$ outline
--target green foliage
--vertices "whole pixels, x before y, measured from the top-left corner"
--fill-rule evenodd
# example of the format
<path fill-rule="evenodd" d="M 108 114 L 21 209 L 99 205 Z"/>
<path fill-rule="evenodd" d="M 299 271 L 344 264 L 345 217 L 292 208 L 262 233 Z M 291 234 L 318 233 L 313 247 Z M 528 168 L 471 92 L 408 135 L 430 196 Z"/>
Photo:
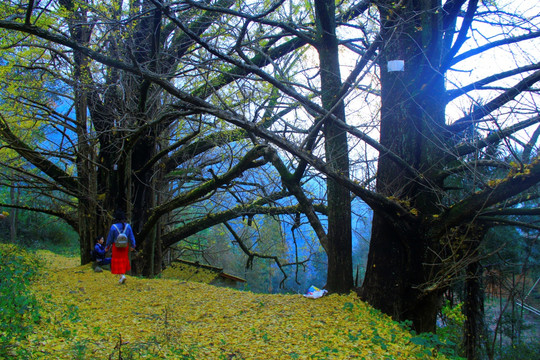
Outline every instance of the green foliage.
<path fill-rule="evenodd" d="M 437 335 L 447 349 L 452 349 L 451 354 L 445 353 L 448 355 L 459 354 L 463 335 L 463 329 L 465 320 L 465 316 L 462 311 L 463 303 L 452 306 L 449 300 L 447 300 L 442 309 L 442 320 L 445 325 L 437 329 Z"/>
<path fill-rule="evenodd" d="M 457 355 L 454 349 L 454 344 L 450 341 L 441 337 L 437 334 L 427 333 L 422 333 L 415 336 L 410 339 L 411 343 L 420 346 L 424 348 L 424 354 L 428 356 L 434 355 L 438 353 L 443 355 L 450 359 L 461 360 L 459 359 L 465 359 Z"/>
<path fill-rule="evenodd" d="M 452 308 L 448 301 L 443 308 L 443 317 L 446 323 L 446 327 L 437 329 L 437 334 L 431 333 L 424 333 L 416 334 L 414 330 L 411 330 L 412 321 L 404 321 L 400 323 L 401 327 L 410 331 L 413 335 L 409 341 L 414 344 L 423 348 L 424 355 L 429 357 L 436 354 L 440 354 L 450 359 L 459 360 L 464 359 L 458 355 L 457 347 L 460 342 L 463 324 L 465 318 L 461 312 L 461 304 Z"/>
<path fill-rule="evenodd" d="M 517 359 L 522 360 L 531 360 L 538 359 L 538 355 L 540 352 L 540 343 L 536 342 L 515 344 L 504 348 L 501 354 L 500 360 L 513 360 Z"/>
<path fill-rule="evenodd" d="M 498 263 L 497 259 L 502 258 L 511 264 L 517 264 L 521 263 L 527 248 L 526 238 L 523 237 L 516 227 L 500 227 L 498 228 L 489 230 L 484 240 L 485 253 L 494 253 L 492 260 L 489 261 L 493 263 Z M 514 268 L 515 271 L 519 271 L 519 266 Z M 506 267 L 509 271 L 512 268 Z"/>
<path fill-rule="evenodd" d="M 524 332 L 531 330 L 533 326 L 525 321 L 521 312 L 522 311 L 507 311 L 502 315 L 501 324 L 501 330 L 503 335 L 510 339 L 515 339 L 519 333 Z"/>
<path fill-rule="evenodd" d="M 24 357 L 27 355 L 24 348 L 18 347 L 18 342 L 24 339 L 32 330 L 32 326 L 38 323 L 39 319 L 39 310 L 36 299 L 28 292 L 28 285 L 36 274 L 38 267 L 38 263 L 36 259 L 24 250 L 12 245 L 0 244 L 0 353 L 0 358 L 19 357 Z"/>
<path fill-rule="evenodd" d="M 17 216 L 17 241 L 19 245 L 34 249 L 47 249 L 59 254 L 72 255 L 79 253 L 78 235 L 71 227 L 61 220 L 45 214 L 26 211 L 18 211 L 16 215 L 13 211 L 9 216 Z M 4 220 L 0 224 L 0 241 L 8 242 L 9 237 L 9 222 Z"/>

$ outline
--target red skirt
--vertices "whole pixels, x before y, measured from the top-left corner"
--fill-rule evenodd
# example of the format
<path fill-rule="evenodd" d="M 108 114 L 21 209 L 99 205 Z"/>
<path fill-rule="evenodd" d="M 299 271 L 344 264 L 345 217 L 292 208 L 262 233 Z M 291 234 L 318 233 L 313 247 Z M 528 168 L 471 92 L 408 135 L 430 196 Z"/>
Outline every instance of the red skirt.
<path fill-rule="evenodd" d="M 122 248 L 117 248 L 114 243 L 112 247 L 111 270 L 111 274 L 124 274 L 131 269 L 129 258 L 129 246 Z"/>

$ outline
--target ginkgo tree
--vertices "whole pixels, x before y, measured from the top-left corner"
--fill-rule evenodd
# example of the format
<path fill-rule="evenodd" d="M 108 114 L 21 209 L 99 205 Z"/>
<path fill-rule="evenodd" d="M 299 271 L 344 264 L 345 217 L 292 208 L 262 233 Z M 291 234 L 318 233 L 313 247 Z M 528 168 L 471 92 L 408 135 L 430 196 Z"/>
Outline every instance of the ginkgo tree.
<path fill-rule="evenodd" d="M 170 91 L 172 82 L 220 106 L 242 109 L 263 119 L 267 127 L 274 123 L 272 109 L 276 108 L 278 99 L 270 86 L 235 83 L 221 72 L 210 83 L 198 63 L 208 54 L 172 22 L 161 18 L 162 11 L 147 2 L 126 6 L 96 2 L 60 1 L 54 5 L 31 1 L 25 9 L 9 2 L 3 4 L 9 23 L 16 24 L 19 20 L 39 33 L 22 45 L 13 40 L 7 50 L 42 46 L 47 56 L 35 62 L 44 73 L 52 73 L 62 85 L 59 95 L 63 104 L 46 104 L 32 107 L 47 122 L 49 134 L 46 147 L 54 148 L 57 140 L 69 145 L 69 149 L 55 147 L 57 153 L 65 153 L 61 159 L 72 166 L 67 170 L 38 147 L 24 146 L 24 140 L 17 135 L 19 118 L 7 119 L 2 126 L 2 140 L 40 170 L 44 181 L 57 184 L 59 191 L 77 200 L 67 206 L 57 203 L 53 214 L 65 219 L 78 230 L 81 238 L 81 261 L 89 262 L 89 251 L 96 236 L 107 231 L 114 208 L 126 209 L 137 233 L 139 251 L 133 261 L 134 272 L 150 275 L 161 271 L 161 251 L 196 232 L 232 218 L 261 213 L 297 213 L 297 205 L 278 202 L 289 194 L 276 183 L 271 171 L 265 177 L 239 178 L 246 171 L 263 166 L 267 161 L 261 158 L 266 148 L 248 137 L 248 133 L 238 129 L 201 109 L 184 109 Z M 207 31 L 211 37 L 220 36 L 231 45 L 234 41 L 223 28 L 214 25 L 223 15 L 219 12 L 193 9 L 184 13 L 191 23 L 189 30 L 199 34 Z M 205 59 L 206 67 L 213 68 L 221 67 L 219 59 Z M 160 74 L 152 79 L 137 73 L 139 65 L 144 73 Z M 276 59 L 291 51 L 279 49 Z M 48 211 L 37 205 L 27 210 Z M 224 1 L 219 5 L 231 7 L 232 2 Z M 294 61 L 295 53 L 286 61 Z M 32 65 L 22 66 L 28 71 Z"/>
<path fill-rule="evenodd" d="M 209 227 L 243 215 L 258 213 L 301 213 L 316 233 L 328 255 L 328 286 L 331 291 L 346 292 L 352 289 L 350 197 L 362 199 L 374 212 L 367 271 L 360 294 L 371 304 L 399 320 L 412 320 L 416 331 L 434 330 L 441 297 L 453 279 L 478 260 L 477 248 L 486 228 L 503 223 L 534 196 L 540 173 L 534 128 L 539 122 L 535 85 L 540 79 L 539 65 L 530 43 L 540 36 L 538 12 L 500 11 L 497 4 L 458 0 L 420 2 L 414 1 L 331 1 L 258 3 L 219 1 L 207 3 L 191 1 L 171 2 L 153 0 L 130 4 L 59 1 L 60 6 L 10 8 L 11 14 L 0 21 L 0 28 L 34 36 L 64 49 L 61 53 L 74 69 L 74 102 L 80 123 L 77 140 L 86 139 L 89 121 L 98 141 L 99 156 L 92 158 L 88 142 L 79 145 L 78 170 L 79 229 L 88 217 L 89 231 L 106 223 L 106 215 L 96 216 L 122 203 L 129 210 L 143 247 L 142 273 L 152 274 L 159 266 L 159 254 L 165 247 Z M 327 193 L 322 210 L 307 191 L 310 177 L 324 177 Z M 508 49 L 508 60 L 492 67 L 477 60 L 499 48 Z M 240 174 L 252 174 L 255 167 L 280 181 L 262 184 L 241 178 Z M 175 215 L 205 200 L 204 211 L 177 224 Z M 67 28 L 40 25 L 40 11 L 67 21 Z M 93 185 L 89 180 L 97 167 L 95 196 L 83 197 Z M 66 187 L 74 184 L 48 169 Z M 1 137 L 17 144 L 6 129 Z M 469 83 L 460 75 L 465 71 L 473 74 Z M 494 62 L 506 57 L 497 53 Z"/>

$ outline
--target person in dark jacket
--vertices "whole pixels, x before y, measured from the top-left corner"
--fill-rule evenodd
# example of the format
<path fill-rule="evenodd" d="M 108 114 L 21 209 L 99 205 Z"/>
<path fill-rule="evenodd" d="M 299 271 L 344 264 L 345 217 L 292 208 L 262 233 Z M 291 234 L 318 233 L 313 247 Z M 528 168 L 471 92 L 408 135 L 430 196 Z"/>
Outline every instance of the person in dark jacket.
<path fill-rule="evenodd" d="M 111 257 L 107 258 L 106 255 L 107 252 L 105 248 L 103 236 L 98 236 L 94 249 L 94 256 L 95 260 L 99 266 L 102 266 L 107 265 L 111 263 Z"/>
<path fill-rule="evenodd" d="M 129 257 L 129 250 L 134 251 L 136 246 L 135 239 L 131 226 L 127 222 L 125 214 L 123 211 L 117 210 L 114 216 L 114 220 L 108 235 L 105 248 L 107 252 L 112 247 L 111 273 L 119 275 L 119 283 L 122 284 L 126 281 L 125 273 L 131 269 Z M 128 238 L 129 246 L 123 247 L 116 247 L 115 242 L 116 239 L 122 231 Z"/>

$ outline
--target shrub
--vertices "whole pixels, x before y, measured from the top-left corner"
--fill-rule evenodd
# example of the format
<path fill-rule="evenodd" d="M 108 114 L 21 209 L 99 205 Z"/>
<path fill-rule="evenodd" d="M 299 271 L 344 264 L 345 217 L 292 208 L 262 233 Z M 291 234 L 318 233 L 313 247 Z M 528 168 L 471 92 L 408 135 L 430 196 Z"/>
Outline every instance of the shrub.
<path fill-rule="evenodd" d="M 540 352 L 540 344 L 532 342 L 534 343 L 523 343 L 511 345 L 503 348 L 500 359 L 503 360 L 513 360 L 517 359 L 524 360 L 531 360 L 538 359 L 538 355 Z"/>
<path fill-rule="evenodd" d="M 36 300 L 29 292 L 27 287 L 32 279 L 36 274 L 38 266 L 37 259 L 24 250 L 13 245 L 4 244 L 0 244 L 0 358 L 19 357 L 24 357 L 24 349 L 18 347 L 18 342 L 32 331 L 32 325 L 38 322 L 39 318 L 39 313 Z"/>
<path fill-rule="evenodd" d="M 460 354 L 462 351 L 462 345 L 463 331 L 465 320 L 465 316 L 462 311 L 463 302 L 453 306 L 447 299 L 441 311 L 442 315 L 441 317 L 442 325 L 437 330 L 437 335 L 446 346 L 447 350 L 451 350 L 451 354 Z"/>

